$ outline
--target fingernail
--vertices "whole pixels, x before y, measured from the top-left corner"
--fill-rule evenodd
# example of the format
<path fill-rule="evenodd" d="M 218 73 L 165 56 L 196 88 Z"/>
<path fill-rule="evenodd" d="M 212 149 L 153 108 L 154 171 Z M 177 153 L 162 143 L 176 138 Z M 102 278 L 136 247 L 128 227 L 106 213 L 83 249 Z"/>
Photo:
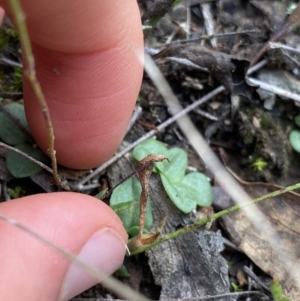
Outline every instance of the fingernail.
<path fill-rule="evenodd" d="M 108 228 L 104 228 L 91 236 L 78 255 L 77 258 L 82 261 L 98 269 L 103 273 L 107 275 L 110 275 L 120 267 L 123 261 L 125 254 L 125 244 L 121 237 L 113 230 Z M 68 300 L 86 290 L 99 282 L 87 272 L 76 265 L 76 263 L 72 263 L 66 275 L 62 288 L 59 300 Z"/>

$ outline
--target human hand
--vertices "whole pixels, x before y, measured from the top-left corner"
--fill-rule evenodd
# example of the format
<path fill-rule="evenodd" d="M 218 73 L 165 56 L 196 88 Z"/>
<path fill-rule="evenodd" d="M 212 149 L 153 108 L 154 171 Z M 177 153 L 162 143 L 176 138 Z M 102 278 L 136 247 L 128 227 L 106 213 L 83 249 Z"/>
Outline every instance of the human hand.
<path fill-rule="evenodd" d="M 122 139 L 132 112 L 140 86 L 142 75 L 142 62 L 143 44 L 139 11 L 135 0 L 101 1 L 93 0 L 35 1 L 23 0 L 22 4 L 26 15 L 35 58 L 37 75 L 48 103 L 55 134 L 55 147 L 59 164 L 72 168 L 84 169 L 98 166 L 112 156 Z M 79 258 L 99 268 L 109 275 L 121 265 L 125 253 L 126 233 L 121 222 L 112 210 L 103 203 L 89 196 L 73 193 L 55 193 L 30 196 L 0 204 L 0 213 L 16 220 L 73 253 L 79 254 Z M 0 296 L 6 300 L 57 300 L 64 294 L 62 300 L 66 300 L 98 282 L 73 266 L 59 254 L 27 234 L 0 220 L 1 261 Z M 47 151 L 47 139 L 43 118 L 34 95 L 26 79 L 24 79 L 24 101 L 29 124 L 36 141 L 43 150 Z M 0 0 L 0 5 L 9 13 L 8 1 Z"/>

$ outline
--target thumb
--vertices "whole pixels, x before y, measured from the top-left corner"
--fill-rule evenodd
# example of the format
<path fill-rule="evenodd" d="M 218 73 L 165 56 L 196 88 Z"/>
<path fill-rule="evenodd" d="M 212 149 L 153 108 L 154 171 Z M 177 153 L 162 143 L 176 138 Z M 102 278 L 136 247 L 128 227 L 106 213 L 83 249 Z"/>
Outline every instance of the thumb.
<path fill-rule="evenodd" d="M 47 194 L 39 194 L 7 202 L 0 205 L 1 214 L 16 220 L 40 235 L 60 246 L 70 252 L 77 254 L 77 258 L 97 268 L 108 275 L 114 272 L 122 263 L 125 253 L 125 245 L 127 241 L 127 235 L 118 217 L 107 205 L 93 197 L 77 193 L 65 192 Z M 44 300 L 68 300 L 97 283 L 96 279 L 67 260 L 58 252 L 17 228 L 0 220 L 0 252 L 1 264 L 0 299 L 12 301 L 19 300 L 20 295 L 25 300 L 37 301 Z"/>

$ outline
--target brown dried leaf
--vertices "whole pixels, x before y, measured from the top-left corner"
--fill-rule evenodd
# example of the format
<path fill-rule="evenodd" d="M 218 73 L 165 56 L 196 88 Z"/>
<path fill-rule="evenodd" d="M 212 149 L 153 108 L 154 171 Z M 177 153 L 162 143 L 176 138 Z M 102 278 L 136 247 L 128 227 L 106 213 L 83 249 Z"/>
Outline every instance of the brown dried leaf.
<path fill-rule="evenodd" d="M 140 199 L 140 227 L 138 237 L 140 239 L 142 239 L 142 237 L 145 221 L 146 211 L 147 199 L 149 195 L 149 181 L 152 171 L 153 171 L 154 163 L 163 161 L 164 160 L 168 160 L 168 159 L 165 155 L 150 154 L 139 162 L 138 167 L 138 176 L 141 183 L 142 189 L 142 191 Z"/>
<path fill-rule="evenodd" d="M 279 279 L 282 284 L 285 294 L 292 298 L 292 300 L 300 300 L 300 289 L 297 285 L 300 280 L 300 275 L 298 267 L 300 244 L 300 222 L 299 215 L 300 209 L 299 196 L 290 193 L 279 196 L 273 199 L 269 199 L 261 202 L 257 205 L 259 210 L 263 212 L 267 217 L 272 227 L 273 237 L 265 237 L 264 231 L 258 232 L 242 210 L 240 210 L 232 214 L 225 216 L 221 219 L 221 223 L 235 244 L 246 253 L 248 257 L 252 259 L 254 263 L 273 278 Z M 259 197 L 271 192 L 275 188 L 261 184 L 245 185 L 244 187 L 248 194 L 253 198 Z M 229 200 L 224 201 L 224 196 L 221 192 L 215 199 L 214 205 L 219 209 L 223 209 L 224 204 L 228 204 Z M 276 253 L 268 240 L 276 237 Z M 292 258 L 296 260 L 291 262 Z M 277 255 L 280 254 L 280 259 Z"/>
<path fill-rule="evenodd" d="M 239 269 L 238 269 L 236 277 L 237 277 L 237 279 L 239 286 L 243 287 L 244 286 L 248 284 L 246 283 L 248 283 L 245 275 L 243 271 Z"/>
<path fill-rule="evenodd" d="M 157 239 L 161 234 L 159 233 L 149 233 L 147 234 L 143 234 L 141 240 L 141 241 L 143 245 L 147 245 L 152 243 L 156 241 Z"/>

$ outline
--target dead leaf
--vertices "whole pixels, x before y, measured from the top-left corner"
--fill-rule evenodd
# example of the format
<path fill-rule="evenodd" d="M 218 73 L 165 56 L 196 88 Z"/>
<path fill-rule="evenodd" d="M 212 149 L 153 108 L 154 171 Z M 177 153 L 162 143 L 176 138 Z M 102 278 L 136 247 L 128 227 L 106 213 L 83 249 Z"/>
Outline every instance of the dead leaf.
<path fill-rule="evenodd" d="M 292 194 L 284 194 L 273 199 L 269 199 L 261 202 L 256 206 L 267 216 L 272 228 L 272 238 L 276 238 L 276 253 L 268 242 L 270 237 L 265 237 L 263 230 L 259 233 L 249 220 L 243 211 L 241 210 L 229 215 L 225 216 L 221 219 L 221 223 L 236 246 L 243 250 L 251 260 L 265 272 L 273 278 L 279 279 L 282 284 L 284 290 L 284 294 L 292 298 L 292 300 L 300 300 L 300 290 L 296 283 L 300 281 L 300 273 L 298 264 L 300 253 L 300 221 L 299 217 L 300 209 L 300 197 Z M 274 188 L 262 184 L 244 185 L 245 190 L 253 199 L 271 192 Z M 224 203 L 224 195 L 220 194 L 216 197 L 214 203 L 218 210 L 226 209 L 222 206 L 225 204 L 233 205 L 228 198 Z M 294 257 L 296 262 L 288 262 Z M 281 259 L 277 256 L 281 253 Z"/>
<path fill-rule="evenodd" d="M 146 212 L 147 199 L 149 195 L 149 180 L 153 170 L 154 164 L 154 163 L 163 161 L 164 160 L 169 160 L 165 156 L 157 154 L 151 154 L 140 161 L 139 160 L 138 169 L 138 176 L 141 183 L 142 189 L 142 191 L 140 199 L 140 221 L 139 219 L 140 225 L 139 232 L 137 237 L 142 240 L 142 238 L 144 227 L 145 222 Z"/>
<path fill-rule="evenodd" d="M 202 68 L 207 68 L 214 77 L 233 95 L 241 95 L 250 100 L 257 101 L 259 97 L 256 91 L 256 87 L 247 82 L 246 75 L 250 63 L 246 60 L 240 59 L 230 55 L 209 49 L 199 45 L 192 45 L 174 44 L 169 46 L 154 56 L 154 58 L 164 58 L 172 56 L 187 59 Z"/>
<path fill-rule="evenodd" d="M 137 236 L 131 239 L 128 244 L 127 246 L 130 252 L 137 249 L 145 246 L 154 242 L 159 238 L 161 234 L 159 233 L 145 233 L 147 234 L 142 234 L 141 237 Z"/>

